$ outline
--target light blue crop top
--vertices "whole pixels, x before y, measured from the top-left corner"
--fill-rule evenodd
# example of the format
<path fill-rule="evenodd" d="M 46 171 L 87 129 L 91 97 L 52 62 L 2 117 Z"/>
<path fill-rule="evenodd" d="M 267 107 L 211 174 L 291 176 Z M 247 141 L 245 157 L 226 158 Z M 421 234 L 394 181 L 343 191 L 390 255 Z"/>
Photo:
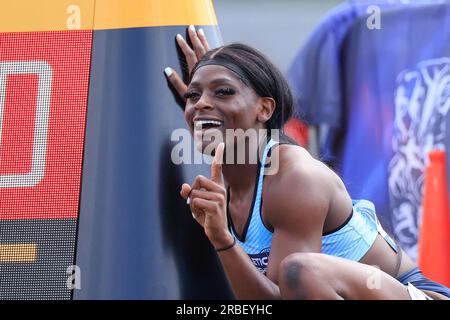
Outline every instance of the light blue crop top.
<path fill-rule="evenodd" d="M 359 261 L 368 251 L 374 242 L 379 233 L 396 252 L 397 246 L 393 240 L 383 229 L 376 216 L 374 204 L 366 200 L 353 200 L 353 208 L 351 216 L 343 225 L 333 232 L 322 236 L 322 253 L 344 258 L 355 261 Z M 251 214 L 248 219 L 243 234 L 243 239 L 239 238 L 236 232 L 229 211 L 228 218 L 230 231 L 236 239 L 237 243 L 244 249 L 254 264 L 261 272 L 266 273 L 269 257 L 273 233 L 264 225 L 261 212 L 262 190 L 264 178 L 264 168 L 270 148 L 277 144 L 284 143 L 280 141 L 275 141 L 271 139 L 266 146 L 264 152 L 261 164 L 258 170 L 258 181 L 256 185 L 253 202 L 250 210 Z M 229 201 L 229 189 L 228 191 L 228 203 Z"/>

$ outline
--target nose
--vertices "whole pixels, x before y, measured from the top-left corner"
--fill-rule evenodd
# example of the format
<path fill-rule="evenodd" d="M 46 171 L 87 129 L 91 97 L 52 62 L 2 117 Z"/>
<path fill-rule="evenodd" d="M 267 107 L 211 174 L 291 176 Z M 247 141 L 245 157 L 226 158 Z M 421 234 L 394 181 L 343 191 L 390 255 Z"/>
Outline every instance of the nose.
<path fill-rule="evenodd" d="M 200 98 L 194 105 L 194 109 L 196 110 L 200 110 L 204 109 L 209 110 L 213 109 L 212 103 L 210 101 L 205 93 L 203 93 Z"/>

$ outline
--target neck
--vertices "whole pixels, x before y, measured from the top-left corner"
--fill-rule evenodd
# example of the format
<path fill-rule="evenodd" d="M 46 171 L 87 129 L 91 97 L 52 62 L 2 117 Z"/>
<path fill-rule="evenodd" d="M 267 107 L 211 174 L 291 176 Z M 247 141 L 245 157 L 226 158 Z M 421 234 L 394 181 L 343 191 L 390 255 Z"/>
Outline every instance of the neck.
<path fill-rule="evenodd" d="M 258 168 L 262 159 L 259 158 L 258 152 L 261 152 L 261 157 L 265 146 L 263 139 L 264 137 L 259 137 L 256 143 L 250 143 L 246 140 L 243 140 L 242 144 L 238 147 L 239 143 L 234 145 L 234 156 L 230 155 L 227 158 L 227 151 L 224 155 L 225 162 L 222 167 L 222 171 L 225 182 L 233 191 L 236 194 L 244 193 L 254 189 L 255 182 L 257 178 Z M 242 155 L 243 149 L 245 152 L 243 157 Z M 268 141 L 264 142 L 268 144 Z M 232 161 L 229 161 L 231 157 Z"/>
<path fill-rule="evenodd" d="M 243 193 L 249 190 L 253 190 L 255 183 L 258 170 L 258 164 L 237 164 L 233 165 L 227 164 L 222 165 L 222 171 L 224 179 L 227 185 L 232 189 L 234 193 Z"/>

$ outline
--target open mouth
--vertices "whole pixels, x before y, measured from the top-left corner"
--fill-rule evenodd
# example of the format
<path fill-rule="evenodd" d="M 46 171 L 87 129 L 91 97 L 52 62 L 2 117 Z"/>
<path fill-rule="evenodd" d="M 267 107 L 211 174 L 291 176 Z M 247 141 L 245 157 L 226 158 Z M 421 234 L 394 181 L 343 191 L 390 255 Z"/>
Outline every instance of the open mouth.
<path fill-rule="evenodd" d="M 194 121 L 194 129 L 197 131 L 204 131 L 215 128 L 218 128 L 222 126 L 223 122 L 215 120 L 198 120 Z"/>

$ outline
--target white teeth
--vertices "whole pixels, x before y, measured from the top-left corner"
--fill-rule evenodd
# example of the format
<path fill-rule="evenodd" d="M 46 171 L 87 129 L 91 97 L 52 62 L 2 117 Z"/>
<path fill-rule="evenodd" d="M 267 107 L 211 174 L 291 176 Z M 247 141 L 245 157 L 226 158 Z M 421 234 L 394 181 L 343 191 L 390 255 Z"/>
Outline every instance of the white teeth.
<path fill-rule="evenodd" d="M 222 123 L 220 121 L 210 120 L 199 120 L 195 121 L 195 127 L 196 129 L 200 129 L 204 126 L 207 125 L 215 125 L 220 126 Z"/>

